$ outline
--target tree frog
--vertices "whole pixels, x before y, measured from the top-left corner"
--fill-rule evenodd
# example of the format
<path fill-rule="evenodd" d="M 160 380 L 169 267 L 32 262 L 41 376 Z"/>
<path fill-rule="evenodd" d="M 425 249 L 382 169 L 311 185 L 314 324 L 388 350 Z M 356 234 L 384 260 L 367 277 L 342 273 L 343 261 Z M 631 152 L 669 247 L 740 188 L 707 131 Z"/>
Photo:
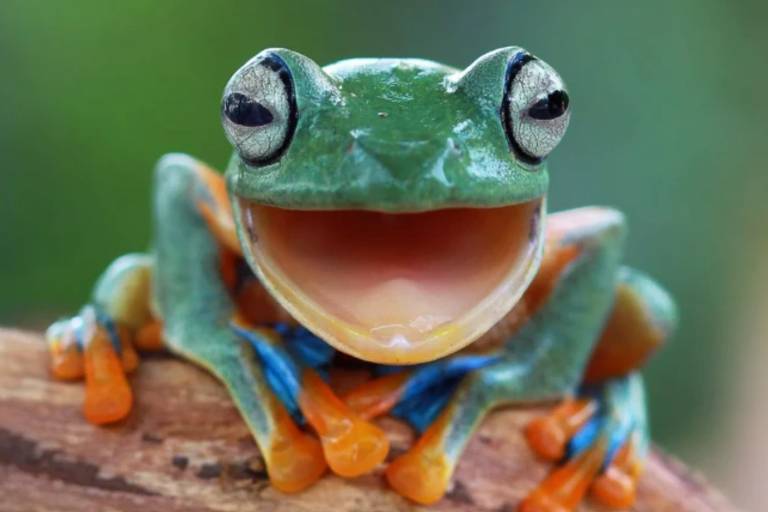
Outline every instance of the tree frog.
<path fill-rule="evenodd" d="M 224 134 L 235 149 L 223 176 L 189 156 L 174 153 L 159 160 L 154 175 L 154 242 L 149 253 L 124 255 L 112 263 L 98 280 L 88 304 L 76 316 L 53 323 L 47 334 L 55 377 L 85 380 L 84 416 L 100 425 L 123 419 L 132 408 L 132 392 L 126 375 L 138 366 L 137 351 L 164 348 L 207 369 L 227 387 L 264 457 L 272 485 L 285 493 L 303 490 L 329 471 L 346 478 L 368 473 L 386 460 L 390 443 L 373 418 L 386 413 L 404 419 L 421 434 L 411 449 L 390 461 L 383 474 L 394 491 L 420 504 L 435 503 L 445 494 L 465 445 L 483 416 L 497 406 L 553 400 L 552 411 L 526 425 L 523 434 L 536 454 L 555 463 L 552 471 L 519 506 L 522 511 L 572 511 L 587 496 L 615 508 L 630 508 L 649 443 L 640 367 L 673 330 L 676 316 L 673 301 L 649 276 L 621 264 L 626 221 L 619 211 L 597 206 L 547 214 L 548 156 L 564 136 L 572 109 L 563 79 L 548 64 L 518 46 L 491 51 L 462 70 L 420 59 L 352 59 L 321 67 L 305 56 L 285 49 L 265 49 L 236 71 L 225 87 L 220 111 Z M 337 376 L 354 367 L 368 377 L 354 389 L 339 389 Z"/>

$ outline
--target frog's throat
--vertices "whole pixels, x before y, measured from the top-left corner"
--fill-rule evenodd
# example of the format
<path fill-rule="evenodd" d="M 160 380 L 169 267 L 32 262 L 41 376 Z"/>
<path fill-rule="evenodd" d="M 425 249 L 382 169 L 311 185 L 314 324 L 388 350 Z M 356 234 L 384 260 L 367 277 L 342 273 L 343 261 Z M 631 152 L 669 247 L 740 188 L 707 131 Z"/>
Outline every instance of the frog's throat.
<path fill-rule="evenodd" d="M 241 228 L 241 242 L 248 261 L 272 295 L 294 318 L 337 349 L 360 359 L 383 364 L 414 364 L 433 360 L 457 351 L 484 334 L 513 308 L 538 270 L 543 247 L 545 198 L 495 208 L 451 208 L 418 213 L 394 214 L 360 210 L 311 211 L 285 209 L 238 200 L 235 208 Z"/>

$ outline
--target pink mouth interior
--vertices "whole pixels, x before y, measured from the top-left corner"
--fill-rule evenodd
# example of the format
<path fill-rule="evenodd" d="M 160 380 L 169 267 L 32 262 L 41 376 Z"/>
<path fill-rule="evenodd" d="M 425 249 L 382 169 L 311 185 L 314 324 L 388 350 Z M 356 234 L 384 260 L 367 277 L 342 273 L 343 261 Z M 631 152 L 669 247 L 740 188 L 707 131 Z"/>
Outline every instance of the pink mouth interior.
<path fill-rule="evenodd" d="M 405 346 L 423 341 L 442 327 L 454 324 L 481 302 L 492 296 L 506 280 L 517 279 L 534 256 L 539 229 L 537 225 L 541 200 L 521 204 L 492 208 L 457 208 L 418 213 L 395 214 L 353 210 L 329 211 L 290 210 L 241 202 L 241 215 L 252 237 L 252 248 L 258 265 L 267 265 L 281 281 L 326 315 L 351 326 L 383 347 Z M 295 308 L 310 307 L 305 304 L 293 304 Z"/>

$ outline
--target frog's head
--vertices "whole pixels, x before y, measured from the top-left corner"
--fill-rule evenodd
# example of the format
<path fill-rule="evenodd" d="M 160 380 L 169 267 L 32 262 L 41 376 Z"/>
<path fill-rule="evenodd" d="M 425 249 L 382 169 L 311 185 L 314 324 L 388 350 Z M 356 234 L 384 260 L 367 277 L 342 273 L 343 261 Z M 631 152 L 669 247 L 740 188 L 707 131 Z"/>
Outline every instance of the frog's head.
<path fill-rule="evenodd" d="M 222 120 L 226 135 L 236 150 L 226 173 L 242 247 L 248 261 L 270 292 L 296 319 L 339 350 L 365 360 L 390 364 L 408 364 L 433 360 L 460 349 L 486 332 L 516 304 L 538 269 L 543 245 L 543 221 L 548 180 L 545 158 L 562 138 L 569 120 L 568 97 L 561 79 L 551 67 L 520 48 L 510 47 L 488 53 L 462 71 L 429 61 L 410 59 L 352 59 L 321 68 L 305 56 L 283 49 L 268 49 L 249 61 L 231 77 L 223 95 Z"/>

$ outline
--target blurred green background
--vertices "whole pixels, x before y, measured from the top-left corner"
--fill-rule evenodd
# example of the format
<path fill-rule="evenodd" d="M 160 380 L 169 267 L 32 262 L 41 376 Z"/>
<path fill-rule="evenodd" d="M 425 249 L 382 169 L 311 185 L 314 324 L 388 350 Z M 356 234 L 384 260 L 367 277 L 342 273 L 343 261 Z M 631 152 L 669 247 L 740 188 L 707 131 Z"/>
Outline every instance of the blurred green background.
<path fill-rule="evenodd" d="M 757 308 L 744 289 L 755 285 L 752 274 L 765 258 L 768 181 L 765 144 L 767 68 L 766 2 L 697 0 L 626 2 L 398 1 L 377 2 L 199 1 L 133 1 L 118 7 L 107 2 L 85 1 L 68 3 L 4 0 L 0 5 L 0 323 L 36 327 L 79 306 L 99 272 L 118 254 L 146 247 L 149 233 L 150 172 L 156 159 L 167 151 L 184 151 L 222 168 L 230 151 L 219 125 L 218 102 L 225 81 L 245 60 L 267 46 L 284 46 L 300 51 L 322 64 L 352 56 L 420 56 L 462 67 L 490 49 L 511 44 L 521 44 L 553 65 L 569 84 L 574 114 L 568 136 L 550 160 L 553 210 L 591 204 L 615 205 L 628 214 L 631 230 L 627 262 L 652 273 L 674 293 L 682 310 L 680 333 L 647 370 L 655 440 L 728 486 L 730 480 L 715 461 L 728 454 L 720 434 L 739 412 L 728 407 L 748 344 L 740 342 L 737 320 Z"/>

